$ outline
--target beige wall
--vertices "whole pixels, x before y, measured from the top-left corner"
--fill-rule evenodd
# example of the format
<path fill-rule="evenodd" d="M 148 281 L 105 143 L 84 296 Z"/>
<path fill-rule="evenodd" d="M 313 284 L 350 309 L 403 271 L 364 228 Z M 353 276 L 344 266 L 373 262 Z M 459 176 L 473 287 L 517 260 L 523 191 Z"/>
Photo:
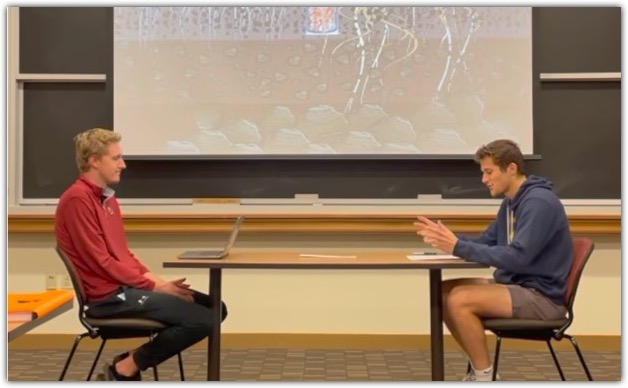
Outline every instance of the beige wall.
<path fill-rule="evenodd" d="M 313 270 L 225 270 L 223 277 L 223 296 L 229 306 L 230 316 L 223 326 L 224 333 L 341 333 L 364 334 L 429 334 L 428 278 L 426 271 L 416 270 L 362 271 L 340 270 L 335 271 Z M 617 236 L 595 236 L 596 249 L 585 271 L 576 303 L 576 319 L 570 333 L 585 335 L 621 335 L 621 238 Z M 416 249 L 422 246 L 413 234 L 310 234 L 296 233 L 291 235 L 265 234 L 253 234 L 243 232 L 236 243 L 236 248 L 270 249 L 332 247 L 340 252 L 345 250 L 371 248 L 399 248 Z M 54 250 L 54 238 L 52 234 L 8 234 L 8 291 L 42 290 L 45 286 L 45 273 L 64 273 L 63 267 Z M 220 246 L 224 240 L 224 234 L 211 236 L 212 241 L 206 243 L 207 236 L 196 234 L 182 235 L 130 234 L 130 243 L 135 252 L 156 272 L 165 277 L 187 276 L 195 288 L 206 291 L 208 286 L 208 275 L 206 270 L 183 271 L 162 268 L 161 262 L 186 248 Z M 35 330 L 39 334 L 65 334 L 78 333 L 81 329 L 75 311 L 67 313 Z M 490 275 L 490 270 L 452 270 L 443 272 L 443 277 Z"/>

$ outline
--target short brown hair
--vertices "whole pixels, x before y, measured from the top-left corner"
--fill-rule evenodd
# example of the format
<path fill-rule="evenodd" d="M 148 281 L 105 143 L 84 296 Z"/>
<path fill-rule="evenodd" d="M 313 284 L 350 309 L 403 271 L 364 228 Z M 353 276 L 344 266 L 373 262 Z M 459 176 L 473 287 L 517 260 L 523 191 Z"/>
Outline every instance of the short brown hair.
<path fill-rule="evenodd" d="M 81 172 L 86 172 L 90 170 L 89 157 L 93 155 L 97 157 L 101 157 L 105 155 L 110 144 L 116 143 L 121 140 L 121 135 L 111 130 L 100 128 L 92 128 L 76 135 L 74 138 L 76 153 L 76 162 L 78 167 Z"/>
<path fill-rule="evenodd" d="M 500 140 L 496 140 L 480 147 L 475 154 L 474 160 L 478 163 L 483 159 L 487 157 L 491 157 L 495 165 L 499 166 L 501 171 L 505 171 L 507 167 L 510 163 L 515 163 L 517 166 L 519 175 L 525 175 L 525 164 L 523 155 L 518 145 L 513 140 L 501 139 Z"/>

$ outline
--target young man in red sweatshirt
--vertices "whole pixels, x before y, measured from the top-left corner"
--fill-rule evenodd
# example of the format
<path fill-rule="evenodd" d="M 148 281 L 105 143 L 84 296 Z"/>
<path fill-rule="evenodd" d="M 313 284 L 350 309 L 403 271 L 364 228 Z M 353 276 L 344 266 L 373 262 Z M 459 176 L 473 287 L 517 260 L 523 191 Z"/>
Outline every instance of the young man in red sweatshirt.
<path fill-rule="evenodd" d="M 212 314 L 221 313 L 223 321 L 228 313 L 223 302 L 220 311 L 210 304 L 210 296 L 191 289 L 184 278 L 166 281 L 155 274 L 129 249 L 119 204 L 110 185 L 119 183 L 121 173 L 126 167 L 122 152 L 120 134 L 106 129 L 94 128 L 79 134 L 74 138 L 76 149 L 76 160 L 81 176 L 61 195 L 55 214 L 55 231 L 57 244 L 69 258 L 78 274 L 86 294 L 86 315 L 96 318 L 116 317 L 143 318 L 159 321 L 167 325 L 155 338 L 136 349 L 116 356 L 111 364 L 105 364 L 104 380 L 141 380 L 140 371 L 157 365 L 210 335 Z"/>

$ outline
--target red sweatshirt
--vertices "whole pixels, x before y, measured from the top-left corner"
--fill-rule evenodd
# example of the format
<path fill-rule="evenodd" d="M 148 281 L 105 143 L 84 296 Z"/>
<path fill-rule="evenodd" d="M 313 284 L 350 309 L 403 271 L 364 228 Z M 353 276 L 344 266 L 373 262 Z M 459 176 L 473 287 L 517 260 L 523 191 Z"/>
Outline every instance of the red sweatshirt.
<path fill-rule="evenodd" d="M 119 204 L 110 188 L 104 189 L 95 185 L 84 177 L 80 177 L 61 195 L 55 214 L 55 231 L 57 243 L 73 263 L 85 290 L 87 301 L 92 302 L 103 299 L 124 285 L 135 288 L 152 290 L 155 285 L 153 281 L 146 278 L 142 275 L 150 271 L 135 256 L 128 247 Z"/>

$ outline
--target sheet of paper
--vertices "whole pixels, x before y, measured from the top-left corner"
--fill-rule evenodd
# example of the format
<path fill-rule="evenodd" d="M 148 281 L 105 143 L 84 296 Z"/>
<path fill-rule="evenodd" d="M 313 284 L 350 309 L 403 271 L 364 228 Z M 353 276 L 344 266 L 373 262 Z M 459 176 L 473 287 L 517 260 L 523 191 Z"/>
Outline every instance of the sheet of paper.
<path fill-rule="evenodd" d="M 338 255 L 318 254 L 300 254 L 301 259 L 302 258 L 320 258 L 341 259 L 354 259 L 358 257 L 354 255 Z"/>
<path fill-rule="evenodd" d="M 411 254 L 406 257 L 410 260 L 417 261 L 426 260 L 438 260 L 447 259 L 456 260 L 456 259 L 460 260 L 461 258 L 459 257 L 447 254 Z"/>

